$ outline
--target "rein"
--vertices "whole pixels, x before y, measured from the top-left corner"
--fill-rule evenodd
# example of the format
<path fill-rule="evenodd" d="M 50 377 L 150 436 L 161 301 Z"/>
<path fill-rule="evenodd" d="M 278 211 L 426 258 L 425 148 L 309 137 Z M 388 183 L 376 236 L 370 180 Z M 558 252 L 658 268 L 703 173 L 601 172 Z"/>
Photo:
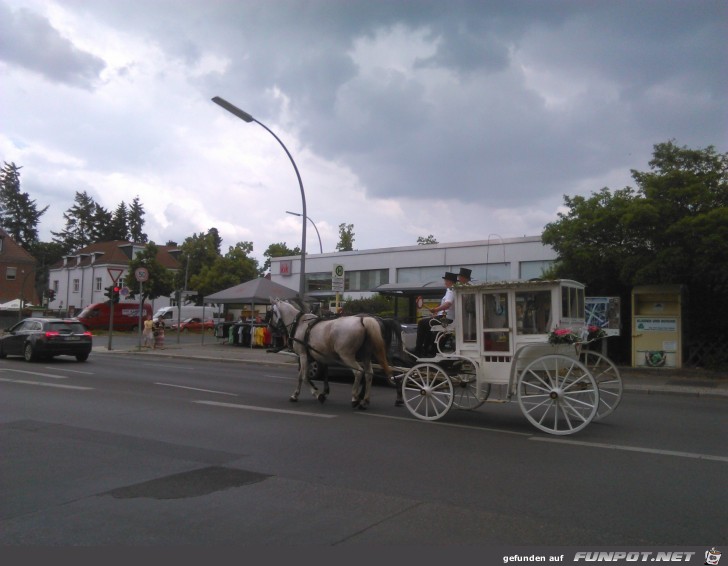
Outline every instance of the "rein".
<path fill-rule="evenodd" d="M 307 356 L 311 358 L 311 352 L 317 353 L 326 359 L 331 358 L 311 345 L 309 341 L 310 334 L 314 326 L 320 322 L 327 320 L 323 318 L 316 316 L 311 313 L 306 313 L 299 311 L 292 322 L 287 325 L 283 323 L 288 332 L 289 343 L 299 343 L 305 348 Z M 301 321 L 305 314 L 310 314 L 313 318 L 309 319 L 303 339 L 299 339 L 295 337 L 296 332 Z M 360 323 L 364 326 L 363 316 L 360 316 Z M 360 368 L 345 366 L 353 370 L 357 370 Z M 282 321 L 282 316 L 280 320 Z"/>

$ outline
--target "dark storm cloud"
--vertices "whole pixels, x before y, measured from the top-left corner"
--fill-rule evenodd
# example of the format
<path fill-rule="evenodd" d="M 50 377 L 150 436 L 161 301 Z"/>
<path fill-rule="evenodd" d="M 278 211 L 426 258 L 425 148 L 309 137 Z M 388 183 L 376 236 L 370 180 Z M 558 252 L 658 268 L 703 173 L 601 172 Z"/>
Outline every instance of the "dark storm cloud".
<path fill-rule="evenodd" d="M 103 60 L 74 46 L 72 42 L 65 38 L 44 19 L 35 13 L 25 9 L 13 11 L 5 3 L 0 3 L 0 59 L 44 76 L 47 80 L 87 89 L 91 89 L 105 67 Z"/>
<path fill-rule="evenodd" d="M 617 190 L 630 182 L 630 169 L 645 170 L 655 144 L 671 140 L 694 148 L 714 145 L 725 152 L 728 117 L 726 70 L 727 3 L 723 0 L 266 0 L 93 0 L 64 0 L 44 14 L 37 0 L 12 0 L 38 13 L 0 6 L 0 44 L 5 62 L 42 73 L 45 78 L 90 88 L 103 68 L 102 55 L 108 62 L 103 92 L 69 96 L 65 89 L 22 104 L 54 119 L 19 123 L 16 138 L 39 140 L 103 171 L 120 172 L 154 187 L 188 160 L 200 159 L 202 170 L 209 166 L 196 152 L 216 156 L 243 140 L 262 139 L 260 148 L 246 148 L 253 161 L 270 148 L 263 132 L 238 129 L 209 102 L 213 96 L 223 96 L 278 132 L 295 154 L 307 183 L 317 178 L 308 197 L 318 224 L 326 204 L 347 198 L 330 171 L 348 182 L 346 190 L 389 199 L 390 215 L 409 231 L 405 244 L 426 233 L 432 203 L 444 204 L 453 219 L 470 213 L 502 220 L 501 232 L 538 233 L 554 215 L 563 195 L 585 194 L 611 184 Z M 114 39 L 88 55 L 48 24 L 59 11 L 70 21 L 99 25 Z M 361 218 L 328 218 L 335 231 L 338 222 L 364 223 L 383 208 L 370 201 L 352 199 Z M 256 165 L 242 182 L 253 199 L 264 187 L 249 188 L 281 173 Z M 470 235 L 461 234 L 457 227 L 441 227 L 439 240 L 476 239 L 480 225 Z M 231 193 L 221 188 L 216 202 L 226 202 Z M 49 46 L 43 54 L 28 48 L 33 43 Z M 209 182 L 218 189 L 213 158 Z M 26 82 L 11 92 L 20 101 Z M 187 140 L 209 136 L 199 147 Z M 208 213 L 217 218 L 235 206 Z M 119 53 L 118 44 L 129 43 L 129 52 Z M 362 247 L 370 238 L 357 232 Z M 185 189 L 187 179 L 171 183 Z"/>

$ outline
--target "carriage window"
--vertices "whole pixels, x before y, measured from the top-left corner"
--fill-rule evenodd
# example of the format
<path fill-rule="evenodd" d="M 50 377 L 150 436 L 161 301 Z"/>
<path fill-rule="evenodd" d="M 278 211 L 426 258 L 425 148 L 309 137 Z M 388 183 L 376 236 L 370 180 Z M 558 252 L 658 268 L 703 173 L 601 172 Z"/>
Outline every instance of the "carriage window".
<path fill-rule="evenodd" d="M 534 292 L 520 292 L 516 293 L 516 324 L 518 335 L 540 334 L 544 334 L 548 333 L 551 325 L 551 291 L 536 291 Z"/>
<path fill-rule="evenodd" d="M 584 290 L 571 287 L 562 287 L 562 318 L 568 318 L 582 320 L 585 316 L 585 305 Z"/>
<path fill-rule="evenodd" d="M 475 294 L 470 293 L 462 295 L 462 311 L 461 330 L 464 342 L 469 343 L 467 342 L 473 343 L 477 341 L 476 332 L 476 311 Z"/>
<path fill-rule="evenodd" d="M 483 334 L 485 351 L 496 351 L 501 352 L 510 350 L 509 320 L 508 307 L 508 295 L 505 293 L 489 293 L 483 295 L 483 309 L 484 325 Z"/>

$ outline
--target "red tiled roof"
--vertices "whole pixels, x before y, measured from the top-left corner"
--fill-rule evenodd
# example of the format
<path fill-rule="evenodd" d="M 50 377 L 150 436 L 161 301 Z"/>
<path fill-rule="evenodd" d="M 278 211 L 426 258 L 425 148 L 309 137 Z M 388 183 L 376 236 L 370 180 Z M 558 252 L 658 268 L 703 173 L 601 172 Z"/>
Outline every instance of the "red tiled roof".
<path fill-rule="evenodd" d="M 65 266 L 72 267 L 86 266 L 91 264 L 94 257 L 93 263 L 97 265 L 112 265 L 127 266 L 131 260 L 133 248 L 143 249 L 146 244 L 134 244 L 130 242 L 121 240 L 112 241 L 95 243 L 65 256 L 68 260 Z M 178 248 L 170 246 L 158 246 L 157 261 L 164 267 L 168 269 L 180 269 L 180 264 L 170 252 Z M 51 269 L 59 269 L 64 267 L 64 259 L 51 266 Z"/>
<path fill-rule="evenodd" d="M 4 229 L 0 228 L 0 235 L 3 239 L 3 243 L 0 249 L 0 262 L 5 263 L 29 263 L 36 264 L 36 259 L 16 242 L 13 239 Z"/>

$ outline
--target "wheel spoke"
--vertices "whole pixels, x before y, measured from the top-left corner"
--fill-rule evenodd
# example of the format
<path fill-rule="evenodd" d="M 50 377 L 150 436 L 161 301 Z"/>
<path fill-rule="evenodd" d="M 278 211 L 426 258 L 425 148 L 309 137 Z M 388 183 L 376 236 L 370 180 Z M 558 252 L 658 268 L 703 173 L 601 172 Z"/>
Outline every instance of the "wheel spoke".
<path fill-rule="evenodd" d="M 560 435 L 569 434 L 579 431 L 593 419 L 598 407 L 599 395 L 596 382 L 584 364 L 573 358 L 562 354 L 552 354 L 534 360 L 522 371 L 519 377 L 517 391 L 518 401 L 525 416 L 537 428 L 548 433 Z"/>
<path fill-rule="evenodd" d="M 618 369 L 608 358 L 596 352 L 587 350 L 582 352 L 581 359 L 592 372 L 595 377 L 599 391 L 599 402 L 597 414 L 594 419 L 602 419 L 613 412 L 621 401 L 623 389 L 621 377 Z"/>
<path fill-rule="evenodd" d="M 452 406 L 454 398 L 452 382 L 442 368 L 435 364 L 423 363 L 415 366 L 403 376 L 403 394 L 405 406 L 416 417 L 425 420 L 435 420 L 441 418 Z"/>

